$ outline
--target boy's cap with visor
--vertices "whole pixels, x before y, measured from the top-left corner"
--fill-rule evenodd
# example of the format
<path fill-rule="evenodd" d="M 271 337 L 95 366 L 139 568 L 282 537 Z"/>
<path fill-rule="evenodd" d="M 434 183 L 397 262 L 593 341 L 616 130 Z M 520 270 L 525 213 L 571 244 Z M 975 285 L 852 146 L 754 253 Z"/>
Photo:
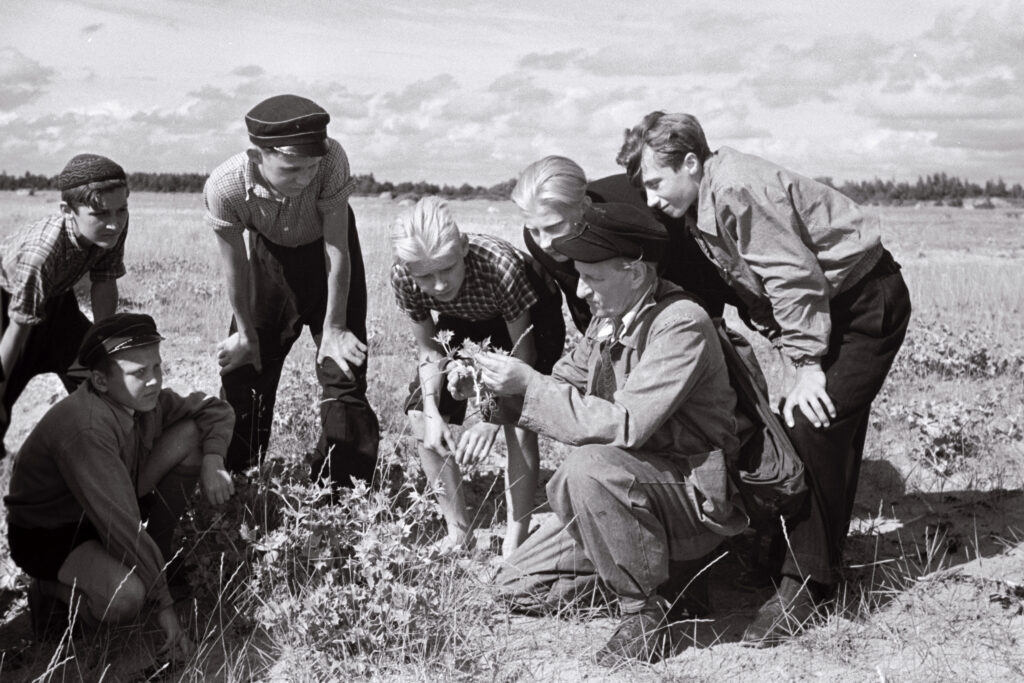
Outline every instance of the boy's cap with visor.
<path fill-rule="evenodd" d="M 595 203 L 586 209 L 580 221 L 574 224 L 572 233 L 552 240 L 552 248 L 573 260 L 588 263 L 595 263 L 617 257 L 657 262 L 668 241 L 668 234 L 664 226 L 647 211 L 625 203 Z"/>
<path fill-rule="evenodd" d="M 150 315 L 136 313 L 120 313 L 109 317 L 91 326 L 84 337 L 78 353 L 78 363 L 85 368 L 92 369 L 112 354 L 121 351 L 146 346 L 160 342 L 164 339 L 158 332 L 155 322 Z"/>
<path fill-rule="evenodd" d="M 330 120 L 329 114 L 321 107 L 309 99 L 294 95 L 286 94 L 272 97 L 260 102 L 246 114 L 245 119 L 250 141 L 255 145 L 262 148 L 289 148 L 286 152 L 300 156 L 321 157 L 327 154 L 327 125 Z"/>

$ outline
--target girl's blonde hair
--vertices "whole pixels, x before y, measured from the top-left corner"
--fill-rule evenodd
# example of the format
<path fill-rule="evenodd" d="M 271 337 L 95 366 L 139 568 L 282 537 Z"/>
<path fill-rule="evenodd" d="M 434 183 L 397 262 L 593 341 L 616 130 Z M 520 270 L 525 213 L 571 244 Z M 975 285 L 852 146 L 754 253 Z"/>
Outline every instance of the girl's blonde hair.
<path fill-rule="evenodd" d="M 527 166 L 519 175 L 511 197 L 518 207 L 524 210 L 536 206 L 548 208 L 563 216 L 578 210 L 584 201 L 587 181 L 583 169 L 575 162 L 563 156 L 550 155 Z"/>
<path fill-rule="evenodd" d="M 428 196 L 419 200 L 414 206 L 399 214 L 392 228 L 391 237 L 393 253 L 396 260 L 405 264 L 440 258 L 461 245 L 463 237 L 448 208 L 447 202 L 436 196 Z"/>

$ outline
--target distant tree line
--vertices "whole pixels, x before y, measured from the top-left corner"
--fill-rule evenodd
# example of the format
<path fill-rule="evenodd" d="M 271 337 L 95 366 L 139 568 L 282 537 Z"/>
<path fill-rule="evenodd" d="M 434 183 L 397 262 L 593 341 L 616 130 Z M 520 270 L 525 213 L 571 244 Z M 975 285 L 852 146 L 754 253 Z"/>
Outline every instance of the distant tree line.
<path fill-rule="evenodd" d="M 948 205 L 959 206 L 966 199 L 987 197 L 991 198 L 1024 199 L 1024 188 L 1019 182 L 1008 188 L 1002 178 L 988 181 L 983 185 L 941 173 L 919 176 L 915 184 L 905 181 L 884 180 L 877 178 L 870 181 L 853 182 L 849 181 L 836 185 L 830 177 L 821 177 L 816 179 L 835 188 L 859 203 L 866 204 L 899 204 L 921 201 L 941 201 Z"/>
<path fill-rule="evenodd" d="M 465 183 L 458 187 L 451 185 L 439 185 L 422 181 L 394 183 L 388 181 L 380 182 L 372 174 L 356 175 L 356 194 L 376 196 L 386 192 L 395 197 L 410 195 L 418 197 L 433 194 L 448 198 L 469 199 L 475 198 L 498 199 L 508 199 L 516 180 L 511 179 L 489 187 L 472 185 Z M 207 175 L 195 173 L 128 173 L 129 187 L 134 191 L 169 192 L 202 192 Z M 0 176 L 0 190 L 56 190 L 56 176 L 45 176 L 27 172 L 20 176 L 1 171 Z"/>
<path fill-rule="evenodd" d="M 916 182 L 875 179 L 868 181 L 836 183 L 829 177 L 819 177 L 818 180 L 840 191 L 861 204 L 899 204 L 921 201 L 940 201 L 953 206 L 962 204 L 963 200 L 984 197 L 1024 200 L 1024 188 L 1019 182 L 1009 187 L 1002 178 L 987 181 L 982 185 L 941 172 L 918 177 Z M 454 199 L 482 198 L 495 200 L 508 199 L 515 182 L 513 178 L 488 187 L 464 183 L 457 187 L 449 184 L 439 185 L 423 181 L 394 183 L 387 181 L 379 181 L 371 174 L 356 175 L 356 195 L 375 196 L 387 193 L 394 197 L 436 195 Z M 207 175 L 195 173 L 129 173 L 129 186 L 136 191 L 169 192 L 201 192 Z M 45 176 L 27 172 L 20 176 L 1 171 L 0 176 L 0 190 L 29 189 L 33 190 L 56 189 L 56 176 Z"/>

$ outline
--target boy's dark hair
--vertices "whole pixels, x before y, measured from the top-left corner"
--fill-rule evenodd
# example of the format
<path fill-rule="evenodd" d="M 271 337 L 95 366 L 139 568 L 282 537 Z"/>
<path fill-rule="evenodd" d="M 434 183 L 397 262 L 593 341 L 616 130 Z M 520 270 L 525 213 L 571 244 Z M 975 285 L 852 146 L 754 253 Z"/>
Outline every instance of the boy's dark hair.
<path fill-rule="evenodd" d="M 626 168 L 628 178 L 636 186 L 641 186 L 640 160 L 645 145 L 650 147 L 659 163 L 678 171 L 688 153 L 693 153 L 702 164 L 711 154 L 704 132 L 699 122 L 694 116 L 684 113 L 675 113 L 667 114 L 661 111 L 654 111 L 645 116 L 641 123 L 625 131 L 623 144 L 616 158 L 617 163 Z"/>
<path fill-rule="evenodd" d="M 99 208 L 100 194 L 119 188 L 125 188 L 127 195 L 129 191 L 127 181 L 122 179 L 112 179 L 95 182 L 61 191 L 61 200 L 66 203 L 74 210 L 86 205 L 92 208 Z"/>

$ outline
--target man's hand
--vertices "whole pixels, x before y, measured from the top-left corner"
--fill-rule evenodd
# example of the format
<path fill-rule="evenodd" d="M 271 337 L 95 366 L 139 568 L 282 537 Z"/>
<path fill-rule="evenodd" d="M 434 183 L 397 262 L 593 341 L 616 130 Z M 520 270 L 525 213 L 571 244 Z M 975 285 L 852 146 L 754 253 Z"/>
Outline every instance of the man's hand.
<path fill-rule="evenodd" d="M 352 368 L 358 367 L 364 364 L 366 360 L 367 346 L 358 339 L 352 331 L 346 329 L 325 328 L 320 341 L 317 363 L 322 364 L 328 357 L 335 361 L 344 374 L 350 379 L 354 379 Z"/>
<path fill-rule="evenodd" d="M 833 403 L 826 391 L 826 376 L 819 363 L 795 368 L 795 374 L 792 387 L 788 390 L 782 409 L 782 415 L 787 425 L 792 428 L 795 423 L 793 416 L 794 408 L 799 407 L 804 416 L 816 427 L 829 426 L 830 420 L 836 418 L 836 411 Z"/>
<path fill-rule="evenodd" d="M 217 347 L 217 360 L 221 368 L 220 374 L 224 375 L 233 370 L 248 364 L 253 365 L 257 372 L 261 372 L 262 368 L 260 359 L 258 339 L 254 337 L 251 339 L 236 332 L 220 342 Z"/>
<path fill-rule="evenodd" d="M 468 361 L 460 359 L 454 359 L 447 364 L 444 371 L 447 378 L 447 388 L 452 397 L 459 401 L 466 400 L 474 395 L 474 370 L 472 364 Z"/>
<path fill-rule="evenodd" d="M 166 639 L 158 652 L 158 657 L 165 658 L 174 663 L 180 663 L 188 659 L 196 648 L 181 626 L 172 605 L 160 610 L 157 615 L 157 622 L 166 635 Z"/>
<path fill-rule="evenodd" d="M 215 454 L 206 454 L 202 461 L 200 481 L 201 487 L 211 504 L 218 505 L 225 503 L 234 493 L 234 487 L 231 474 L 226 470 L 223 457 Z"/>
<path fill-rule="evenodd" d="M 457 464 L 464 470 L 477 464 L 489 454 L 497 435 L 498 425 L 481 422 L 463 431 L 455 452 Z"/>
<path fill-rule="evenodd" d="M 539 373 L 524 362 L 513 357 L 495 353 L 483 353 L 475 356 L 475 361 L 480 371 L 480 379 L 483 386 L 494 394 L 501 396 L 520 396 L 524 394 L 532 378 Z"/>
<path fill-rule="evenodd" d="M 441 455 L 446 455 L 456 451 L 457 446 L 449 426 L 440 414 L 431 414 L 424 412 L 424 429 L 423 446 Z"/>

